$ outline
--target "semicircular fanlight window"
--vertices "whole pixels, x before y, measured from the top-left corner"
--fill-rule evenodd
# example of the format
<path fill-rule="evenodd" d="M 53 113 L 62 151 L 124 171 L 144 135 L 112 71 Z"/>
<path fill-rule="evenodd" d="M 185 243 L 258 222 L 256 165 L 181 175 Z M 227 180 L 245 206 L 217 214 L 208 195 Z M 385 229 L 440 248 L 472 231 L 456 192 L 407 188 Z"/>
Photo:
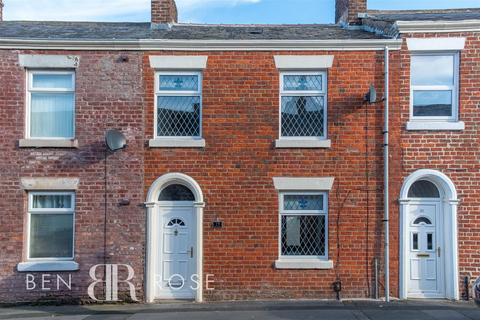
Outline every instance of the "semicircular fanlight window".
<path fill-rule="evenodd" d="M 423 223 L 427 225 L 431 225 L 432 224 L 430 220 L 431 219 L 429 219 L 425 217 L 419 217 L 412 223 L 416 225 L 421 224 Z"/>
<path fill-rule="evenodd" d="M 191 190 L 185 186 L 178 184 L 168 185 L 165 189 L 163 189 L 159 197 L 159 201 L 195 201 L 195 197 Z"/>
<path fill-rule="evenodd" d="M 438 188 L 432 182 L 425 180 L 419 180 L 412 184 L 408 193 L 408 197 L 411 198 L 440 198 L 440 194 Z"/>
<path fill-rule="evenodd" d="M 178 226 L 185 226 L 185 224 L 183 220 L 178 218 L 173 218 L 175 219 L 172 219 L 168 222 L 167 226 L 169 227 Z"/>

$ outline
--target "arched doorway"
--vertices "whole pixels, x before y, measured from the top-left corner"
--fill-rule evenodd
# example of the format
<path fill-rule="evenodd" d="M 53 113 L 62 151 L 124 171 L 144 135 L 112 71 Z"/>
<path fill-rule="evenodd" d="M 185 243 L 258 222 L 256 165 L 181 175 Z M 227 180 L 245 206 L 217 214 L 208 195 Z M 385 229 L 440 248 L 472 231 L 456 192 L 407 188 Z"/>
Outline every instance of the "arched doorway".
<path fill-rule="evenodd" d="M 202 302 L 202 260 L 203 250 L 202 246 L 203 194 L 197 182 L 190 177 L 179 173 L 169 173 L 159 178 L 154 182 L 149 190 L 146 203 L 147 211 L 147 245 L 146 268 L 146 302 L 164 299 L 193 299 Z"/>
<path fill-rule="evenodd" d="M 456 190 L 452 181 L 445 175 L 437 170 L 417 170 L 404 181 L 400 197 L 400 298 L 439 298 L 458 299 L 458 261 L 457 228 L 457 208 L 458 202 Z"/>

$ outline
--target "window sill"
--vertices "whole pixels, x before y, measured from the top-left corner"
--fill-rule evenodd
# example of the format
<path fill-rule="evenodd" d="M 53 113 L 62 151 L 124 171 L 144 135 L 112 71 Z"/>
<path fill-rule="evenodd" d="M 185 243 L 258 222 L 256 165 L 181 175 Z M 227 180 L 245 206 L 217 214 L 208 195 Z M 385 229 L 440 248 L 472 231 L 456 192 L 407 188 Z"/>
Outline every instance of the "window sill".
<path fill-rule="evenodd" d="M 74 139 L 69 140 L 67 139 L 20 139 L 19 142 L 19 147 L 22 148 L 78 148 L 78 140 Z"/>
<path fill-rule="evenodd" d="M 73 261 L 31 261 L 29 262 L 22 262 L 17 265 L 17 270 L 20 272 L 34 272 L 55 271 L 75 271 L 79 270 L 79 264 Z"/>
<path fill-rule="evenodd" d="M 331 140 L 319 140 L 297 139 L 277 139 L 275 142 L 275 147 L 278 148 L 331 148 Z"/>
<path fill-rule="evenodd" d="M 149 147 L 152 148 L 205 148 L 206 144 L 205 139 L 197 138 L 168 138 L 162 139 L 158 138 L 149 140 Z"/>
<path fill-rule="evenodd" d="M 443 122 L 437 121 L 439 122 L 431 121 L 409 121 L 406 128 L 408 131 L 423 130 L 432 130 L 439 131 L 443 130 L 447 131 L 449 130 L 456 131 L 460 131 L 465 129 L 465 122 Z"/>
<path fill-rule="evenodd" d="M 304 259 L 281 259 L 275 261 L 275 268 L 278 269 L 333 269 L 333 260 Z"/>

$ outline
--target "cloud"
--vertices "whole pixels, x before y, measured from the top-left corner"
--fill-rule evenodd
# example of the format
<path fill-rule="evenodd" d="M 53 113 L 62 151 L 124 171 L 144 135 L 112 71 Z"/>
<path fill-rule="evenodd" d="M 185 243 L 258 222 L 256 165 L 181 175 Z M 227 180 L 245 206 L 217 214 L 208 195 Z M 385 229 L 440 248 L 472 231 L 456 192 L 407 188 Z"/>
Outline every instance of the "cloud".
<path fill-rule="evenodd" d="M 4 0 L 5 5 L 4 12 L 4 16 L 6 20 L 51 20 L 74 21 L 148 21 L 150 12 L 150 0 L 105 0 L 101 1 L 95 0 L 83 0 L 79 2 L 70 0 Z M 231 7 L 236 5 L 257 3 L 262 0 L 176 0 L 181 14 L 185 14 L 191 17 L 195 17 L 194 10 L 200 7 Z"/>

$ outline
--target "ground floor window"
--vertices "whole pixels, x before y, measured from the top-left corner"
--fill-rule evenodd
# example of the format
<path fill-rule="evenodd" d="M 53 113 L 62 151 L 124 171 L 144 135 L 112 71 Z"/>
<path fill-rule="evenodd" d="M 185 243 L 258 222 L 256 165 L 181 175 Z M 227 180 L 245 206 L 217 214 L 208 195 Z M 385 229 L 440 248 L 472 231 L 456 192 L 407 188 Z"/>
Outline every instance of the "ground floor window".
<path fill-rule="evenodd" d="M 28 230 L 28 258 L 31 260 L 39 259 L 50 260 L 72 260 L 74 256 L 73 248 L 74 246 L 74 220 L 75 194 L 71 192 L 34 192 L 29 193 L 28 214 L 28 219 L 29 223 Z"/>
<path fill-rule="evenodd" d="M 328 222 L 327 193 L 309 192 L 295 193 L 285 192 L 280 194 L 280 228 L 281 232 L 280 239 L 280 253 L 282 258 L 294 257 L 298 258 L 302 257 L 327 258 L 328 230 Z"/>

